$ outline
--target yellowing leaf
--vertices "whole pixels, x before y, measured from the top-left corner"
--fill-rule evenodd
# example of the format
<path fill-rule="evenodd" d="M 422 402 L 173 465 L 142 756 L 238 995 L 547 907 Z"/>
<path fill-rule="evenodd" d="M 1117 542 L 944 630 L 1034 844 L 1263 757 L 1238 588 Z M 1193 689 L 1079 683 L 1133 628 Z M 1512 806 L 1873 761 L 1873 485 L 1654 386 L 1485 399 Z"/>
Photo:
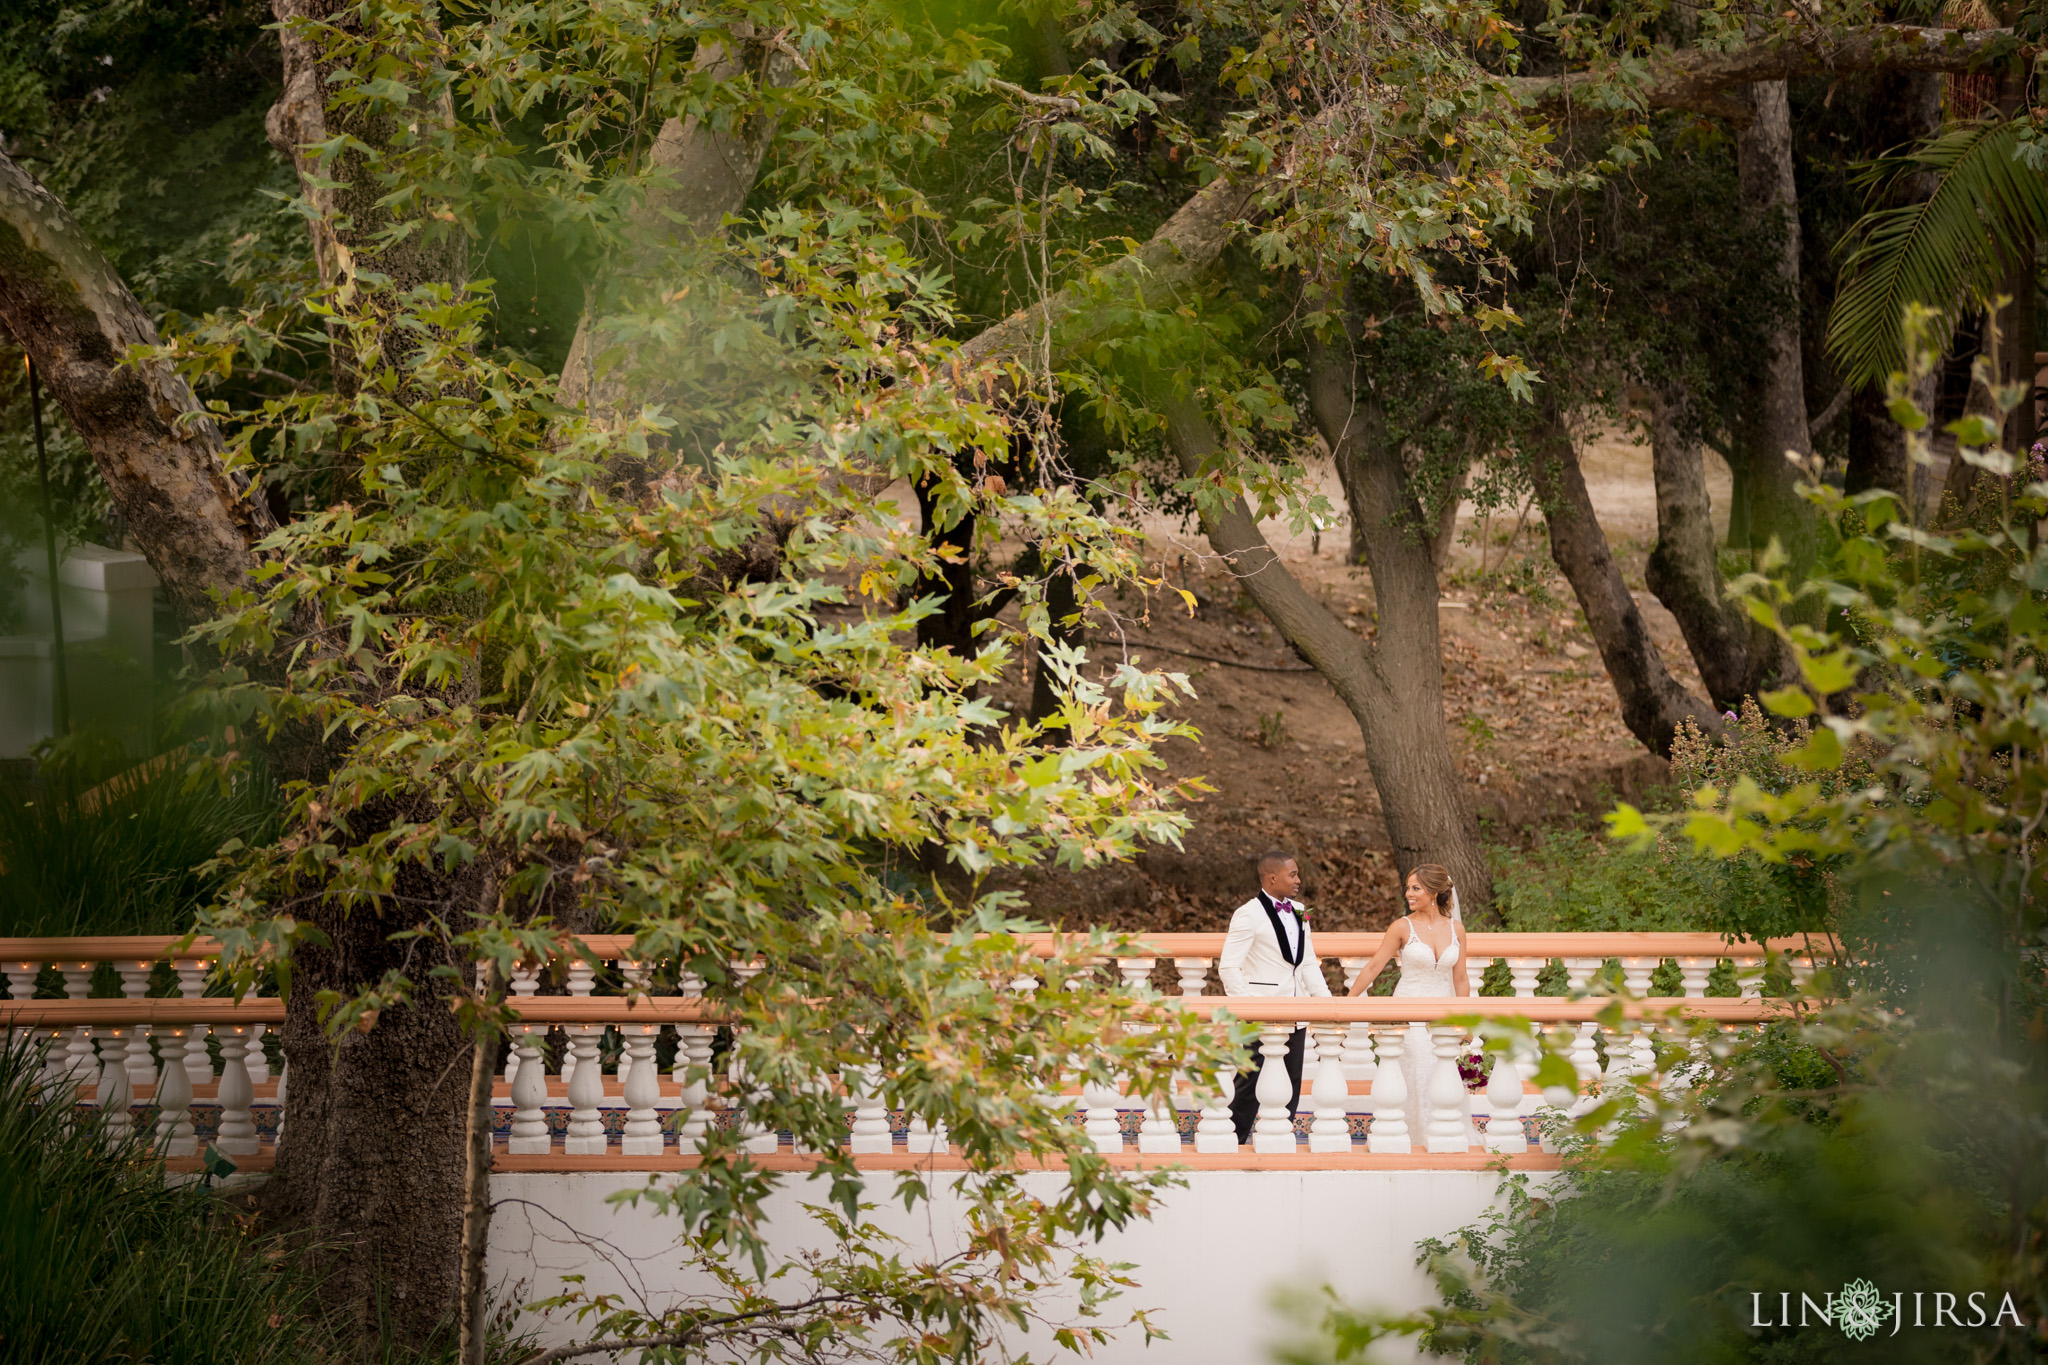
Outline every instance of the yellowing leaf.
<path fill-rule="evenodd" d="M 1791 719 L 1796 719 L 1812 715 L 1816 709 L 1814 702 L 1807 692 L 1797 687 L 1789 687 L 1761 694 L 1760 700 L 1774 714 Z"/>

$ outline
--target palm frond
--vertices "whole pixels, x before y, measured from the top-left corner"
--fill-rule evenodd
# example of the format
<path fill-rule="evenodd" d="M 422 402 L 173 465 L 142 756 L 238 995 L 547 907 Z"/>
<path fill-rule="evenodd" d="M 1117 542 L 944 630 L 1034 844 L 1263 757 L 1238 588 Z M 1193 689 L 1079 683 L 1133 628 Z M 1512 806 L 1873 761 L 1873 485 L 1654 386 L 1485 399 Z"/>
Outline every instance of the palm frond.
<path fill-rule="evenodd" d="M 2048 178 L 2017 159 L 2022 123 L 1986 120 L 1947 130 L 1912 150 L 1875 162 L 1866 178 L 1872 184 L 1871 203 L 1893 201 L 1907 176 L 1934 175 L 1934 193 L 1922 201 L 1866 212 L 1836 250 L 1844 257 L 1842 277 L 1830 317 L 1826 346 L 1846 384 L 1857 387 L 1881 381 L 1891 371 L 1903 368 L 1901 321 L 1907 303 L 1919 303 L 1939 310 L 1950 332 L 1966 308 L 1995 292 L 2013 260 L 2031 252 L 2033 239 L 2048 228 Z"/>

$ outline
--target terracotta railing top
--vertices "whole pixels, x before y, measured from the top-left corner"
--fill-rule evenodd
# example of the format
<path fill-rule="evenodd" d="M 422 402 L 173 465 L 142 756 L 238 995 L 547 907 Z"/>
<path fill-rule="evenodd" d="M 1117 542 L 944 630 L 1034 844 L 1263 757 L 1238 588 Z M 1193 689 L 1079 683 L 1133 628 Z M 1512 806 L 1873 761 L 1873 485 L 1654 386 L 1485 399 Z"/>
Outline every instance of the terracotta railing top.
<path fill-rule="evenodd" d="M 1752 961 L 1766 956 L 1766 944 L 1732 943 L 1713 933 L 1606 932 L 1588 933 L 1507 933 L 1474 931 L 1467 935 L 1469 957 L 1484 960 L 1500 957 L 1584 958 L 1725 958 Z M 173 954 L 178 939 L 164 935 L 54 938 L 0 938 L 0 963 L 141 962 L 218 959 L 221 950 L 217 941 L 201 938 Z M 1221 953 L 1224 933 L 1142 933 L 1122 956 L 1213 958 Z M 1370 958 L 1379 948 L 1383 931 L 1319 933 L 1314 940 L 1318 955 L 1325 958 Z M 1839 947 L 1830 935 L 1814 935 L 1771 939 L 1768 950 L 1799 956 L 1831 953 Z M 633 940 L 630 935 L 585 935 L 582 939 L 598 959 L 614 960 L 631 955 Z M 1023 936 L 1040 955 L 1050 955 L 1061 938 L 1070 943 L 1087 935 L 1043 933 Z"/>
<path fill-rule="evenodd" d="M 1612 998 L 1498 997 L 1291 997 L 1161 996 L 1163 1005 L 1211 1017 L 1221 1012 L 1246 1021 L 1324 1024 L 1425 1022 L 1452 1017 L 1522 1017 L 1538 1022 L 1590 1021 L 1616 1003 Z M 282 1024 L 286 1017 L 285 1002 L 274 997 L 180 999 L 123 998 L 113 999 L 0 1001 L 0 1026 L 52 1027 L 149 1025 L 160 1026 Z M 692 997 L 533 997 L 514 1000 L 520 1020 L 534 1024 L 657 1024 L 719 1019 L 725 1014 L 715 1003 Z M 1726 1023 L 1749 1023 L 1782 1016 L 1788 1007 L 1781 1001 L 1753 998 L 1672 998 L 1621 1001 L 1623 1012 L 1630 1017 L 1671 1012 Z"/>

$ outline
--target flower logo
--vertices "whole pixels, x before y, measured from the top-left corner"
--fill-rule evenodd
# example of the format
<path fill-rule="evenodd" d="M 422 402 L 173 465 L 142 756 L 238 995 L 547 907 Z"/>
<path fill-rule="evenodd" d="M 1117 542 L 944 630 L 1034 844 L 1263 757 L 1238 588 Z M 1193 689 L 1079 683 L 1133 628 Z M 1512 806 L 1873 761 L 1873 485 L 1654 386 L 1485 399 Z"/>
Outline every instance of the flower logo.
<path fill-rule="evenodd" d="M 1885 1300 L 1873 1283 L 1862 1278 L 1846 1283 L 1834 1300 L 1835 1323 L 1845 1335 L 1853 1340 L 1862 1341 L 1874 1335 L 1895 1309 L 1896 1305 Z"/>

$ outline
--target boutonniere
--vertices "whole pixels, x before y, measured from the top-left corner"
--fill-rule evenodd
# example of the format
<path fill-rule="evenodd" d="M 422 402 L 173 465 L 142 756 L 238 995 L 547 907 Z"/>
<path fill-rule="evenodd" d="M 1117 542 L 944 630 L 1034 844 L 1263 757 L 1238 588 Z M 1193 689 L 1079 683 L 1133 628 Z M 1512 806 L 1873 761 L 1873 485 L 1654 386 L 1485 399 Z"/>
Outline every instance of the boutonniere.
<path fill-rule="evenodd" d="M 1302 923 L 1306 925 L 1312 920 L 1312 914 L 1311 909 L 1304 904 L 1296 902 L 1294 906 L 1295 911 Z"/>

